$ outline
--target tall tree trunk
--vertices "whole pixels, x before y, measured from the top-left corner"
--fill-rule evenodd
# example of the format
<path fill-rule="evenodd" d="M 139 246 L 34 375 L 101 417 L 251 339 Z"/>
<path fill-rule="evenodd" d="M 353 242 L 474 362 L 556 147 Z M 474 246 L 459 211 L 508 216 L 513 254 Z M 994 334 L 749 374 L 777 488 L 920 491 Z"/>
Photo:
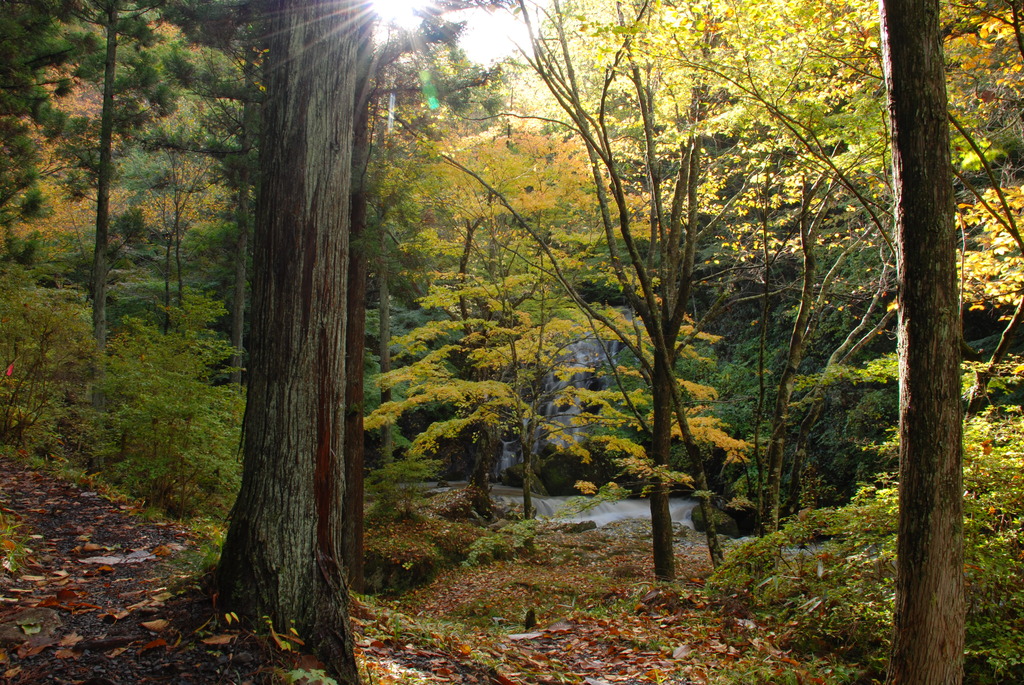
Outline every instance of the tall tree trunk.
<path fill-rule="evenodd" d="M 236 206 L 236 221 L 238 233 L 235 247 L 233 296 L 231 312 L 231 344 L 234 349 L 231 361 L 232 370 L 231 383 L 241 386 L 242 381 L 244 342 L 244 329 L 246 304 L 250 206 L 249 198 L 251 182 L 247 163 L 243 162 L 239 173 Z M 246 150 L 248 136 L 242 132 L 243 150 Z M 247 103 L 245 107 L 252 106 Z"/>
<path fill-rule="evenodd" d="M 362 45 L 359 57 L 359 79 L 355 106 L 352 163 L 352 177 L 348 308 L 345 435 L 344 452 L 347 481 L 346 504 L 343 537 L 343 553 L 351 589 L 362 593 L 365 587 L 364 568 L 364 463 L 365 459 L 364 418 L 365 414 L 364 369 L 368 259 L 366 246 L 368 213 L 366 175 L 370 149 L 369 109 L 368 92 L 372 51 L 372 35 L 366 34 L 360 41 Z"/>
<path fill-rule="evenodd" d="M 102 354 L 105 350 L 107 335 L 106 294 L 107 289 L 109 228 L 110 221 L 109 204 L 113 172 L 112 150 L 114 119 L 114 94 L 118 40 L 118 4 L 112 1 L 107 8 L 105 21 L 106 47 L 100 129 L 95 238 L 92 277 L 93 305 L 92 316 L 94 337 L 98 351 Z M 103 362 L 100 358 L 92 394 L 92 404 L 95 409 L 101 410 L 105 403 L 103 392 L 100 388 L 103 376 Z"/>
<path fill-rule="evenodd" d="M 960 394 L 960 327 L 955 255 L 954 199 L 938 0 L 882 0 L 883 54 L 888 91 L 896 197 L 899 297 L 900 460 L 899 516 L 894 637 L 886 683 L 895 684 L 945 685 L 963 681 L 964 619 L 962 487 L 962 424 Z"/>
<path fill-rule="evenodd" d="M 171 257 L 172 237 L 168 235 L 165 247 L 164 264 L 164 299 L 163 304 L 164 308 L 163 319 L 163 332 L 165 335 L 169 332 L 171 316 L 170 311 L 171 297 L 170 293 L 171 273 Z"/>
<path fill-rule="evenodd" d="M 780 494 L 786 439 L 788 430 L 789 406 L 799 366 L 803 359 L 810 317 L 814 299 L 814 288 L 816 276 L 816 261 L 814 253 L 816 221 L 812 219 L 810 205 L 813 198 L 813 190 L 805 187 L 800 220 L 800 232 L 803 257 L 802 290 L 797 315 L 791 332 L 786 363 L 779 379 L 772 419 L 772 431 L 765 460 L 767 469 L 764 495 L 759 498 L 762 504 L 762 510 L 758 518 L 760 535 L 765 535 L 777 531 L 779 523 Z"/>
<path fill-rule="evenodd" d="M 349 319 L 346 340 L 347 368 L 346 376 L 345 461 L 347 484 L 343 550 L 351 589 L 357 592 L 364 592 L 364 457 L 365 453 L 364 430 L 365 403 L 364 390 L 364 366 L 366 319 L 366 296 L 368 263 L 364 244 L 367 215 L 366 191 L 361 188 L 352 195 L 352 246 L 350 254 L 348 307 Z"/>
<path fill-rule="evenodd" d="M 231 344 L 235 351 L 232 357 L 231 364 L 233 368 L 231 382 L 239 386 L 242 382 L 244 359 L 244 331 L 248 277 L 249 244 L 251 220 L 251 205 L 250 198 L 252 187 L 250 160 L 250 151 L 258 113 L 255 102 L 247 99 L 242 104 L 242 123 L 239 142 L 240 151 L 238 160 L 239 166 L 237 178 L 236 219 L 238 233 L 234 258 L 234 282 L 231 315 Z"/>
<path fill-rule="evenodd" d="M 380 252 L 378 276 L 379 304 L 379 357 L 380 371 L 382 375 L 388 373 L 391 369 L 391 355 L 390 348 L 391 332 L 390 301 L 388 253 L 388 233 L 382 229 L 380 240 Z M 383 463 L 390 463 L 394 449 L 392 429 L 390 422 L 386 422 L 381 431 L 381 457 Z M 392 396 L 390 388 L 384 386 L 381 390 L 381 405 L 390 402 Z"/>
<path fill-rule="evenodd" d="M 655 467 L 669 467 L 673 419 L 673 394 L 672 385 L 676 383 L 670 361 L 656 351 L 655 356 L 652 383 L 652 395 L 654 410 L 652 425 L 652 438 L 651 457 Z M 669 486 L 662 479 L 656 478 L 649 497 L 652 523 L 652 543 L 655 577 L 661 580 L 670 581 L 675 579 L 673 531 L 669 502 Z"/>
<path fill-rule="evenodd" d="M 223 607 L 254 618 L 268 616 L 278 630 L 294 628 L 340 683 L 359 683 L 348 616 L 347 580 L 342 561 L 342 535 L 347 482 L 343 459 L 346 310 L 352 138 L 361 7 L 350 0 L 272 0 L 268 9 L 265 117 L 261 154 L 261 181 L 255 237 L 251 359 L 245 429 L 243 479 L 222 554 L 218 580 Z"/>

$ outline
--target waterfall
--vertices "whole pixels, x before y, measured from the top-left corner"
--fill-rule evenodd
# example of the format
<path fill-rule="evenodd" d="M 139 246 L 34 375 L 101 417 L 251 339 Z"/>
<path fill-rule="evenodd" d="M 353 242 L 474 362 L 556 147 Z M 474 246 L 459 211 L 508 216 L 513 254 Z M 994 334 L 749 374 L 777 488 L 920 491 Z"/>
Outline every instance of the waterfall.
<path fill-rule="evenodd" d="M 570 388 L 597 390 L 607 387 L 606 381 L 598 375 L 597 370 L 608 365 L 608 355 L 614 357 L 623 345 L 618 341 L 602 341 L 593 336 L 589 336 L 568 345 L 559 361 L 563 369 L 577 369 L 570 377 L 560 377 L 555 373 L 548 373 L 543 380 L 539 395 L 543 400 L 538 409 L 539 418 L 534 420 L 533 439 L 535 453 L 539 454 L 548 446 L 565 448 L 580 440 L 586 434 L 588 427 L 579 423 L 578 418 L 587 411 L 578 399 L 567 397 L 564 391 Z M 496 478 L 505 470 L 522 462 L 522 442 L 517 436 L 502 440 L 501 451 L 493 467 L 492 476 Z M 521 431 L 530 431 L 529 422 L 525 421 Z"/>
<path fill-rule="evenodd" d="M 645 499 L 626 499 L 615 501 L 600 502 L 580 512 L 561 513 L 570 499 L 577 499 L 568 497 L 544 497 L 535 495 L 532 500 L 538 517 L 545 517 L 566 522 L 592 521 L 599 527 L 615 521 L 638 518 L 650 519 L 650 502 Z M 693 529 L 692 511 L 698 504 L 698 499 L 683 497 L 671 497 L 670 502 L 670 512 L 672 520 Z M 515 505 L 522 504 L 522 493 L 520 489 L 497 485 L 492 487 L 491 496 L 497 501 Z"/>

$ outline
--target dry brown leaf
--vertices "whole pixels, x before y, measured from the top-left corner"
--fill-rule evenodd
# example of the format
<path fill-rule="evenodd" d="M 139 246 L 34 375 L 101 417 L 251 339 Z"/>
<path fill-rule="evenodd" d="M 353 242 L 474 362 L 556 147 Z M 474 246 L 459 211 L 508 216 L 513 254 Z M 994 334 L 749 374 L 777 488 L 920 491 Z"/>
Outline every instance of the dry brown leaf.
<path fill-rule="evenodd" d="M 170 556 L 172 553 L 172 549 L 167 545 L 159 545 L 151 550 L 152 554 L 159 557 Z"/>
<path fill-rule="evenodd" d="M 82 547 L 83 552 L 94 552 L 101 551 L 105 548 L 98 544 L 91 542 L 86 542 Z"/>
<path fill-rule="evenodd" d="M 31 642 L 24 642 L 17 650 L 18 657 L 22 659 L 39 654 L 48 647 L 52 646 L 56 642 L 53 640 L 46 640 L 34 644 Z"/>
<path fill-rule="evenodd" d="M 139 649 L 138 652 L 140 654 L 149 650 L 154 649 L 160 647 L 167 647 L 168 645 L 167 641 L 162 638 L 158 638 L 148 643 Z"/>
<path fill-rule="evenodd" d="M 81 642 L 84 638 L 80 635 L 76 633 L 71 633 L 66 635 L 60 640 L 58 644 L 62 647 L 71 647 Z"/>
<path fill-rule="evenodd" d="M 681 645 L 674 650 L 672 655 L 673 659 L 680 659 L 684 658 L 688 655 L 693 651 L 692 647 L 688 645 Z"/>
<path fill-rule="evenodd" d="M 77 659 L 78 655 L 75 651 L 71 649 L 63 648 L 64 649 L 59 649 L 54 652 L 54 656 L 59 659 L 64 659 L 73 658 Z"/>
<path fill-rule="evenodd" d="M 155 632 L 159 632 L 167 628 L 169 621 L 165 619 L 157 619 L 152 621 L 141 622 L 140 625 L 148 630 Z"/>
<path fill-rule="evenodd" d="M 229 644 L 238 636 L 229 634 L 222 634 L 209 637 L 201 640 L 202 644 L 213 645 L 222 645 Z"/>
<path fill-rule="evenodd" d="M 116 648 L 110 651 L 105 654 L 108 658 L 115 658 L 127 651 L 127 647 L 119 647 L 121 648 Z"/>

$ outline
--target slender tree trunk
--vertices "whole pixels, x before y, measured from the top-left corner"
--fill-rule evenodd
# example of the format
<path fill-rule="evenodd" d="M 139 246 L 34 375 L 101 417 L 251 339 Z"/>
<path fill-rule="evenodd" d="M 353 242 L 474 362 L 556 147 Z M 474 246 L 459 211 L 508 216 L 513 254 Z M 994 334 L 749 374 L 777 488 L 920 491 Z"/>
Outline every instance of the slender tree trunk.
<path fill-rule="evenodd" d="M 177 294 L 179 307 L 184 304 L 183 270 L 181 256 L 182 233 L 178 211 L 176 208 L 176 213 L 174 229 L 174 243 L 175 263 Z"/>
<path fill-rule="evenodd" d="M 1004 329 L 998 344 L 985 368 L 976 370 L 974 374 L 975 379 L 968 395 L 969 399 L 966 411 L 966 416 L 974 416 L 982 410 L 988 397 L 988 388 L 990 380 L 997 372 L 997 365 L 1004 359 L 1015 339 L 1018 330 L 1024 318 L 1024 297 L 1022 297 L 1018 304 L 1012 317 Z"/>
<path fill-rule="evenodd" d="M 170 324 L 170 305 L 171 297 L 170 293 L 171 271 L 171 253 L 172 237 L 168 235 L 165 247 L 164 268 L 164 303 L 163 301 L 164 311 L 163 332 L 165 335 L 169 332 Z"/>
<path fill-rule="evenodd" d="M 815 223 L 810 214 L 810 204 L 812 197 L 810 189 L 805 189 L 804 198 L 800 221 L 803 268 L 801 296 L 797 316 L 794 322 L 789 343 L 786 364 L 779 379 L 772 419 L 772 430 L 766 457 L 767 474 L 765 492 L 761 499 L 763 509 L 758 519 L 760 528 L 759 533 L 764 535 L 777 531 L 779 523 L 780 494 L 786 439 L 788 428 L 789 406 L 799 366 L 803 359 L 810 316 L 814 298 L 814 287 L 816 276 L 816 262 L 814 253 Z"/>
<path fill-rule="evenodd" d="M 345 464 L 347 480 L 346 509 L 343 550 L 351 589 L 357 592 L 364 592 L 364 456 L 365 452 L 364 431 L 364 363 L 366 322 L 367 258 L 364 246 L 358 243 L 365 238 L 367 211 L 365 190 L 361 189 L 352 196 L 353 246 L 350 253 L 348 306 L 349 310 L 349 323 L 346 341 L 347 354 L 345 434 Z"/>
<path fill-rule="evenodd" d="M 899 297 L 900 481 L 894 637 L 886 683 L 893 684 L 947 685 L 961 683 L 963 675 L 964 619 L 962 485 L 962 424 L 960 396 L 960 327 L 955 255 L 956 235 L 954 224 L 955 199 L 953 190 L 938 0 L 882 0 L 883 58 L 888 89 L 896 197 Z"/>
<path fill-rule="evenodd" d="M 364 384 L 365 380 L 364 365 L 366 325 L 366 301 L 368 258 L 366 249 L 368 210 L 365 176 L 370 152 L 369 105 L 360 94 L 355 105 L 352 163 L 352 179 L 348 308 L 345 436 L 345 465 L 347 477 L 346 507 L 343 537 L 343 551 L 351 589 L 362 593 L 365 587 L 364 568 L 364 470 L 365 452 L 364 429 Z M 361 42 L 358 93 L 365 93 L 368 86 L 370 58 L 372 54 L 372 37 L 368 35 Z"/>
<path fill-rule="evenodd" d="M 671 386 L 676 382 L 669 361 L 655 351 L 652 393 L 654 408 L 651 455 L 655 467 L 668 467 L 671 450 L 671 434 L 673 422 L 673 391 Z M 649 498 L 652 522 L 652 542 L 655 576 L 661 580 L 670 581 L 675 579 L 673 532 L 669 503 L 669 485 L 660 479 L 655 479 Z"/>
<path fill-rule="evenodd" d="M 391 369 L 391 357 L 390 348 L 391 332 L 390 303 L 388 252 L 388 234 L 382 230 L 380 240 L 380 263 L 378 275 L 380 333 L 379 338 L 379 357 L 380 371 L 382 375 L 388 373 Z M 389 463 L 393 455 L 393 438 L 391 425 L 389 421 L 382 427 L 381 436 L 381 455 L 383 463 Z M 381 388 L 381 405 L 391 401 L 391 388 Z"/>
<path fill-rule="evenodd" d="M 244 343 L 244 329 L 246 304 L 250 206 L 249 198 L 251 182 L 247 163 L 243 162 L 239 173 L 236 206 L 236 221 L 238 233 L 235 247 L 234 264 L 234 282 L 231 315 L 231 343 L 234 350 L 231 362 L 233 369 L 230 382 L 240 386 L 242 382 Z M 243 150 L 246 149 L 247 134 L 243 132 Z M 245 107 L 252 106 L 247 103 Z"/>
<path fill-rule="evenodd" d="M 249 244 L 251 220 L 251 204 L 250 199 L 252 188 L 250 160 L 250 152 L 258 114 L 256 103 L 247 98 L 243 103 L 240 137 L 239 169 L 237 178 L 236 221 L 238 233 L 234 258 L 234 282 L 231 315 L 231 344 L 235 351 L 232 357 L 231 364 L 233 368 L 231 382 L 240 386 L 242 382 L 244 359 L 244 332 L 248 278 Z"/>
<path fill-rule="evenodd" d="M 95 239 L 92 275 L 93 315 L 93 332 L 97 348 L 101 355 L 105 351 L 107 334 L 106 293 L 107 289 L 109 226 L 110 222 L 109 203 L 113 172 L 112 149 L 114 118 L 114 94 L 118 40 L 117 26 L 118 18 L 118 6 L 112 1 L 108 6 L 105 21 L 106 47 L 100 130 Z M 103 376 L 102 355 L 98 363 L 92 395 L 93 408 L 101 411 L 106 402 L 101 387 Z"/>
<path fill-rule="evenodd" d="M 281 632 L 293 627 L 336 679 L 345 684 L 359 683 L 348 616 L 347 580 L 342 561 L 342 535 L 347 487 L 343 456 L 346 313 L 351 160 L 357 53 L 362 8 L 352 1 L 273 0 L 268 8 L 265 117 L 261 154 L 261 191 L 257 203 L 250 373 L 245 429 L 243 479 L 222 554 L 218 580 L 223 607 L 255 619 L 266 615 Z"/>

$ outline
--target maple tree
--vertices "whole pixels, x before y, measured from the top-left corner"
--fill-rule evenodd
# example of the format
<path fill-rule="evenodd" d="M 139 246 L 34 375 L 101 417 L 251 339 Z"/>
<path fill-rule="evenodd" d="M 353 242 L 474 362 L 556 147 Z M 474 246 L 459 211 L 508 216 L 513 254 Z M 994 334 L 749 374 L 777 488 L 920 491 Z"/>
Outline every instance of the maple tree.
<path fill-rule="evenodd" d="M 472 68 L 453 43 L 460 29 L 429 9 L 419 30 L 374 31 L 359 22 L 350 188 L 326 181 L 340 232 L 330 251 L 348 264 L 332 283 L 330 331 L 344 330 L 345 399 L 334 384 L 316 402 L 342 411 L 346 426 L 329 443 L 347 462 L 330 480 L 345 508 L 343 533 L 324 559 L 344 561 L 354 589 L 359 582 L 363 457 L 389 522 L 433 516 L 413 479 L 427 479 L 439 462 L 475 482 L 477 511 L 503 513 L 485 498 L 498 456 L 523 458 L 525 515 L 540 502 L 529 481 L 571 482 L 596 493 L 608 464 L 653 496 L 653 555 L 594 566 L 591 576 L 688 578 L 673 565 L 691 562 L 662 507 L 667 494 L 696 493 L 707 521 L 727 511 L 742 532 L 760 531 L 762 541 L 729 553 L 721 592 L 757 603 L 782 586 L 780 603 L 763 603 L 765 628 L 747 642 L 737 622 L 733 641 L 661 626 L 698 653 L 667 659 L 666 645 L 629 655 L 588 615 L 523 639 L 498 673 L 536 677 L 664 677 L 685 662 L 695 680 L 728 663 L 773 682 L 791 665 L 810 681 L 827 675 L 773 647 L 767 627 L 790 620 L 794 645 L 864 617 L 833 656 L 861 678 L 880 678 L 893 580 L 885 569 L 893 543 L 895 446 L 885 441 L 898 416 L 892 322 L 918 316 L 903 306 L 917 277 L 896 281 L 894 202 L 877 7 L 870 3 L 711 0 L 694 5 L 586 1 L 514 7 L 534 31 L 525 53 L 488 72 Z M 271 351 L 294 322 L 267 318 L 283 311 L 321 313 L 315 298 L 265 309 L 251 335 L 244 330 L 251 186 L 279 177 L 254 167 L 267 52 L 257 29 L 266 17 L 253 4 L 183 0 L 158 7 L 120 1 L 75 3 L 76 20 L 62 3 L 12 3 L 1 44 L 25 45 L 24 55 L 0 51 L 2 142 L 10 152 L 0 163 L 0 217 L 6 236 L 0 259 L 0 424 L 3 440 L 51 461 L 72 460 L 174 515 L 223 507 L 238 467 L 228 458 L 240 400 L 222 387 L 230 372 L 242 384 L 242 338 Z M 958 242 L 960 317 L 949 306 L 940 325 L 969 361 L 958 369 L 973 376 L 965 406 L 974 432 L 968 551 L 968 672 L 1014 678 L 1011 614 L 1019 593 L 990 579 L 1016 576 L 1012 463 L 1021 366 L 1020 159 L 1021 4 L 1009 0 L 943 4 L 938 15 L 946 58 Z M 81 347 L 83 293 L 94 287 L 106 51 L 79 54 L 75 47 L 107 47 L 108 8 L 118 13 L 107 177 L 106 298 L 110 350 L 99 359 Z M 456 641 L 402 650 L 376 632 L 359 643 L 376 658 L 484 678 L 459 646 L 470 641 L 460 625 Z M 867 520 L 862 537 L 845 529 L 837 548 L 791 558 L 789 549 L 821 535 L 822 505 L 842 506 L 836 517 Z M 531 588 L 575 566 L 564 550 L 549 567 L 480 530 L 480 549 L 523 554 L 518 580 Z M 83 364 L 93 359 L 107 369 L 108 417 L 94 426 L 80 401 Z M 498 589 L 507 565 L 452 571 L 451 587 L 485 578 Z M 207 317 L 187 334 L 174 321 L 191 307 L 221 313 L 217 300 L 232 303 L 232 316 Z M 631 639 L 656 641 L 657 628 L 626 610 L 619 629 Z M 379 544 L 405 560 L 417 558 L 420 540 L 389 533 Z M 559 620 L 533 594 L 504 617 Z M 277 479 L 303 503 L 311 488 L 301 472 Z M 591 598 L 599 583 L 583 574 L 563 597 Z M 287 376 L 254 367 L 257 396 Z M 800 569 L 773 585 L 751 567 Z M 263 260 L 254 275 L 265 280 L 293 263 Z M 694 553 L 721 559 L 713 528 Z M 729 649 L 764 655 L 762 671 Z M 317 439 L 308 423 L 295 431 L 296 443 Z M 437 559 L 450 564 L 457 550 L 438 544 Z M 495 603 L 475 598 L 488 626 Z M 276 614 L 271 642 L 288 643 Z M 975 564 L 982 546 L 1000 560 Z M 463 611 L 454 599 L 429 611 Z M 46 137 L 63 122 L 63 141 Z M 61 316 L 77 323 L 55 333 Z M 636 592 L 624 603 L 648 606 Z M 278 552 L 303 555 L 301 543 Z"/>

